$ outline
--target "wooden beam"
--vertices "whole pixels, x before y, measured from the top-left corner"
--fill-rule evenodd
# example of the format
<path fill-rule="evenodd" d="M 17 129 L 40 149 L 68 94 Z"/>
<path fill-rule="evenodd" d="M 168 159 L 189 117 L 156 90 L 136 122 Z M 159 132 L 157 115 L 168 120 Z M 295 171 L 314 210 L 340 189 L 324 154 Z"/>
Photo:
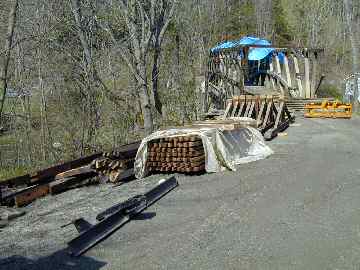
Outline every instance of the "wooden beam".
<path fill-rule="evenodd" d="M 46 196 L 49 192 L 49 185 L 47 184 L 43 185 L 40 185 L 32 188 L 15 196 L 15 204 L 17 207 L 21 207 L 26 205 L 41 197 Z"/>
<path fill-rule="evenodd" d="M 295 75 L 299 92 L 299 97 L 304 98 L 305 98 L 305 94 L 303 90 L 302 83 L 302 81 L 300 77 L 300 71 L 297 57 L 294 54 L 293 58 L 295 71 Z"/>
<path fill-rule="evenodd" d="M 288 58 L 286 55 L 284 58 L 284 64 L 286 77 L 288 86 L 291 87 L 292 85 L 292 83 L 290 71 L 288 60 Z"/>
<path fill-rule="evenodd" d="M 68 190 L 90 184 L 91 183 L 99 183 L 96 181 L 94 181 L 85 177 L 79 177 L 73 176 L 75 177 L 62 178 L 50 183 L 49 186 L 49 191 L 51 195 L 59 194 Z"/>
<path fill-rule="evenodd" d="M 310 76 L 310 62 L 308 57 L 305 57 L 304 61 L 305 73 L 304 82 L 305 80 L 305 98 L 311 98 L 311 93 Z"/>
<path fill-rule="evenodd" d="M 281 67 L 279 59 L 279 58 L 276 54 L 275 59 L 276 68 L 276 72 L 281 78 L 282 74 Z M 284 93 L 284 91 L 283 87 L 279 81 L 278 80 L 278 85 L 282 93 Z"/>
<path fill-rule="evenodd" d="M 275 84 L 274 80 L 271 76 L 270 79 L 272 86 L 273 90 L 276 90 L 275 85 Z M 273 63 L 270 63 L 270 72 L 274 72 L 274 68 Z"/>
<path fill-rule="evenodd" d="M 318 76 L 317 71 L 318 73 L 317 66 L 317 60 L 315 56 L 313 59 L 312 57 L 312 69 L 313 67 L 311 78 L 311 98 L 314 98 L 316 93 L 317 84 Z"/>
<path fill-rule="evenodd" d="M 92 174 L 97 174 L 94 170 L 90 168 L 90 165 L 88 165 L 86 166 L 74 169 L 58 174 L 55 176 L 55 180 L 66 178 L 75 177 L 83 175 Z"/>

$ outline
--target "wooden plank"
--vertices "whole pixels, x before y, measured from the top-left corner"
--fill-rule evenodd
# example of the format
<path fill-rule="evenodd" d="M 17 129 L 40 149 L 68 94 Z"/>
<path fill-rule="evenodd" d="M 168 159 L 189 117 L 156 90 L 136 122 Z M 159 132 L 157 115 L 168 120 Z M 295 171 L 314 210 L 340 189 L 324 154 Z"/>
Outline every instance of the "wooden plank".
<path fill-rule="evenodd" d="M 49 178 L 54 178 L 57 174 L 77 168 L 86 165 L 90 163 L 94 160 L 102 155 L 102 153 L 97 153 L 92 155 L 84 157 L 68 162 L 48 168 L 44 170 L 38 171 L 35 176 L 31 179 L 31 183 L 35 183 L 44 179 Z"/>
<path fill-rule="evenodd" d="M 306 56 L 304 60 L 305 74 L 304 80 L 305 82 L 305 98 L 311 98 L 311 94 L 310 77 L 310 64 L 308 56 L 307 58 Z"/>
<path fill-rule="evenodd" d="M 112 183 L 117 183 L 131 179 L 135 177 L 134 168 L 131 168 L 120 172 L 115 179 L 113 179 Z"/>
<path fill-rule="evenodd" d="M 305 94 L 303 90 L 302 83 L 302 81 L 300 77 L 299 78 L 300 74 L 300 71 L 297 57 L 295 56 L 293 56 L 294 65 L 295 71 L 296 75 L 295 73 L 298 88 L 299 92 L 299 97 L 304 98 L 305 98 Z"/>
<path fill-rule="evenodd" d="M 262 118 L 265 107 L 266 101 L 265 99 L 261 99 L 261 103 L 260 108 L 257 119 L 257 124 L 260 125 L 262 124 Z"/>
<path fill-rule="evenodd" d="M 231 117 L 235 117 L 235 113 L 236 113 L 239 103 L 238 101 L 235 101 L 233 107 L 232 114 L 231 112 Z"/>
<path fill-rule="evenodd" d="M 68 190 L 79 186 L 80 185 L 84 185 L 81 183 L 88 180 L 81 179 L 77 177 L 68 177 L 70 178 L 65 178 L 59 179 L 49 184 L 49 191 L 51 195 L 53 195 L 61 193 Z"/>
<path fill-rule="evenodd" d="M 231 99 L 230 102 L 229 100 L 224 114 L 223 119 L 224 119 L 228 117 L 229 117 L 231 108 L 232 108 L 232 104 L 233 106 Z"/>
<path fill-rule="evenodd" d="M 21 207 L 26 205 L 32 202 L 38 198 L 45 196 L 48 194 L 49 194 L 49 184 L 43 184 L 45 185 L 40 185 L 32 188 L 16 196 L 15 197 L 15 204 L 17 207 Z"/>
<path fill-rule="evenodd" d="M 277 111 L 277 115 L 275 123 L 274 128 L 277 128 L 282 117 L 284 112 L 284 104 L 286 103 L 282 102 L 281 102 L 279 107 Z"/>
<path fill-rule="evenodd" d="M 284 64 L 286 77 L 288 86 L 290 87 L 292 86 L 292 82 L 291 77 L 289 65 L 288 58 L 286 55 L 284 58 Z"/>
<path fill-rule="evenodd" d="M 276 54 L 275 58 L 276 68 L 276 72 L 281 78 L 282 76 L 281 66 L 280 63 L 279 58 Z M 278 81 L 277 85 L 278 84 L 281 91 L 283 94 L 284 90 L 283 87 L 279 81 Z"/>
<path fill-rule="evenodd" d="M 267 106 L 267 108 L 265 116 L 263 123 L 262 128 L 265 128 L 267 124 L 270 114 L 273 104 L 273 103 L 274 102 L 270 101 Z"/>
<path fill-rule="evenodd" d="M 240 104 L 240 106 L 239 110 L 237 114 L 237 117 L 241 117 L 244 115 L 242 114 L 244 109 L 244 107 L 245 103 L 246 105 L 245 100 L 242 100 Z"/>
<path fill-rule="evenodd" d="M 273 90 L 277 90 L 275 86 L 275 82 L 273 78 L 271 76 L 270 79 L 272 86 Z M 270 72 L 274 72 L 274 70 L 273 63 L 270 63 L 270 67 L 269 68 Z"/>
<path fill-rule="evenodd" d="M 252 118 L 253 110 L 254 112 L 255 104 L 257 102 L 253 101 L 251 102 L 251 106 L 247 115 L 248 118 Z"/>
<path fill-rule="evenodd" d="M 316 85 L 318 77 L 317 73 L 318 71 L 317 64 L 317 60 L 314 56 L 314 58 L 312 58 L 312 66 L 313 68 L 311 78 L 311 98 L 314 98 L 315 96 L 317 85 Z"/>
<path fill-rule="evenodd" d="M 94 173 L 96 175 L 97 173 L 89 166 L 86 166 L 82 167 L 74 169 L 61 173 L 60 173 L 55 176 L 55 180 L 61 179 L 64 178 L 68 178 L 77 176 L 81 175 Z"/>
<path fill-rule="evenodd" d="M 244 115 L 244 117 L 248 117 L 247 116 L 250 110 L 252 103 L 250 101 L 246 100 L 246 107 Z"/>

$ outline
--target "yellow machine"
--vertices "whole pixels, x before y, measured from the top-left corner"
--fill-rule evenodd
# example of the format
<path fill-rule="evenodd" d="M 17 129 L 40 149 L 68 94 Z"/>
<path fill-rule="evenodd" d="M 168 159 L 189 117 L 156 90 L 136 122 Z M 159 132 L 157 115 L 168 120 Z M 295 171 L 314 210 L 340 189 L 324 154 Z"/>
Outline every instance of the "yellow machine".
<path fill-rule="evenodd" d="M 310 103 L 305 105 L 305 111 L 304 116 L 310 118 L 346 118 L 350 119 L 352 116 L 352 105 L 350 104 L 345 104 L 337 100 L 338 101 L 328 101 L 326 100 L 321 103 Z"/>

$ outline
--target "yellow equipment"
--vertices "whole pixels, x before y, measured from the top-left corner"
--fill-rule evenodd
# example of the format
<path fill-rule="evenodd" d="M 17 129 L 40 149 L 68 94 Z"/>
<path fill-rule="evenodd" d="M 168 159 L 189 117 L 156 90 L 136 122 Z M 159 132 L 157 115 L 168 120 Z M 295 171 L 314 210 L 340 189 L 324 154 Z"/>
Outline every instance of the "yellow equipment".
<path fill-rule="evenodd" d="M 337 100 L 338 101 L 330 101 L 326 100 L 321 103 L 312 103 L 306 104 L 304 108 L 305 110 L 304 116 L 310 118 L 346 118 L 350 119 L 352 116 L 352 105 L 343 103 Z"/>

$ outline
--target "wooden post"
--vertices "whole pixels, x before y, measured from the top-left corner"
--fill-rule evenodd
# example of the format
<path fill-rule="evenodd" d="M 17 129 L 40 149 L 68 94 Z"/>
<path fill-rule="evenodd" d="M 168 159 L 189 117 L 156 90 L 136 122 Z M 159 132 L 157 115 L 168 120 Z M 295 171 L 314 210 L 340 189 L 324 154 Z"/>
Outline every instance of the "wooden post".
<path fill-rule="evenodd" d="M 274 79 L 271 77 L 270 78 L 271 83 L 274 91 L 275 89 L 276 91 Z M 270 71 L 271 73 L 275 71 L 274 70 L 273 63 L 270 63 Z"/>
<path fill-rule="evenodd" d="M 308 57 L 306 56 L 304 60 L 305 70 L 305 79 L 304 77 L 305 83 L 305 98 L 311 98 L 311 94 L 310 77 L 310 62 Z"/>
<path fill-rule="evenodd" d="M 284 61 L 285 70 L 286 76 L 288 87 L 291 87 L 292 86 L 292 82 L 290 72 L 288 60 L 288 58 L 289 57 L 285 56 Z"/>
<path fill-rule="evenodd" d="M 294 65 L 295 69 L 295 73 L 296 73 L 295 75 L 296 79 L 299 92 L 299 96 L 302 98 L 306 97 L 305 96 L 303 91 L 302 82 L 300 78 L 299 77 L 300 70 L 299 69 L 298 60 L 296 56 L 293 56 Z"/>
<path fill-rule="evenodd" d="M 316 85 L 318 77 L 317 74 L 317 59 L 316 54 L 315 56 L 312 60 L 312 65 L 313 69 L 311 79 L 311 97 L 314 98 L 315 96 L 315 95 L 317 84 Z"/>
<path fill-rule="evenodd" d="M 276 64 L 276 73 L 281 77 L 282 74 L 281 69 L 279 58 L 276 54 L 275 58 Z M 278 84 L 282 93 L 284 93 L 284 91 L 283 87 L 279 81 Z"/>

